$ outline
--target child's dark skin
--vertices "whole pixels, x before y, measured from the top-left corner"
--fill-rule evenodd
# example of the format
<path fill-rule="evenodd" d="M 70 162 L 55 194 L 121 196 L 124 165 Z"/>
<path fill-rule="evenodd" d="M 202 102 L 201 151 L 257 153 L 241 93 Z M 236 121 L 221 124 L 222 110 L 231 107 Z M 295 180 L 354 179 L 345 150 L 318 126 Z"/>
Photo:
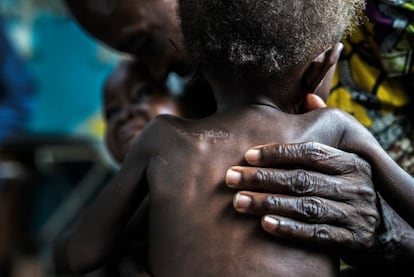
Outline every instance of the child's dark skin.
<path fill-rule="evenodd" d="M 82 267 L 89 262 L 87 253 L 102 253 L 117 235 L 120 226 L 124 226 L 147 191 L 145 185 L 148 181 L 150 196 L 149 261 L 151 273 L 157 276 L 192 276 L 201 272 L 211 276 L 267 276 L 288 270 L 293 274 L 302 274 L 310 271 L 306 267 L 280 268 L 279 263 L 288 263 L 299 256 L 307 257 L 321 275 L 331 275 L 336 272 L 335 261 L 328 266 L 321 266 L 330 259 L 319 253 L 274 242 L 259 229 L 255 218 L 241 217 L 230 207 L 232 191 L 225 187 L 223 178 L 227 167 L 242 162 L 244 150 L 254 145 L 268 143 L 277 137 L 279 141 L 301 141 L 305 139 L 293 133 L 282 138 L 276 128 L 269 129 L 264 125 L 258 129 L 256 120 L 272 121 L 285 113 L 277 112 L 267 105 L 244 105 L 250 101 L 240 95 L 236 98 L 241 102 L 218 102 L 236 104 L 233 109 L 219 109 L 218 113 L 199 121 L 189 121 L 177 118 L 165 117 L 155 119 L 140 136 L 127 156 L 119 173 L 103 192 L 79 224 L 68 247 L 68 253 L 80 251 L 85 254 L 81 260 L 69 259 L 73 267 Z M 209 165 L 213 155 L 216 164 Z M 306 123 L 298 116 L 298 122 Z M 227 95 L 231 100 L 235 95 Z M 248 261 L 248 268 L 245 263 L 239 261 Z M 300 264 L 307 265 L 302 259 Z M 155 150 L 156 155 L 149 154 Z M 226 261 L 225 265 L 219 261 Z"/>
<path fill-rule="evenodd" d="M 306 218 L 306 212 L 298 208 L 305 192 L 298 190 L 290 192 L 289 201 L 285 202 L 278 201 L 279 205 L 273 209 L 263 201 L 269 198 L 279 198 L 281 186 L 291 187 L 290 176 L 294 177 L 298 171 L 281 171 L 276 168 L 284 165 L 283 161 L 275 161 L 272 168 L 244 167 L 237 167 L 237 178 L 227 177 L 233 188 L 248 190 L 243 192 L 245 196 L 253 197 L 255 203 L 261 201 L 261 205 L 247 205 L 240 200 L 234 202 L 238 211 L 261 215 L 268 214 L 281 215 L 279 211 L 286 211 L 283 230 L 274 225 L 266 230 L 276 236 L 281 236 L 288 239 L 293 237 L 305 243 L 320 243 L 329 244 L 344 253 L 358 249 L 371 251 L 376 242 L 375 231 L 378 225 L 366 220 L 363 214 L 364 209 L 375 207 L 376 198 L 369 172 L 361 172 L 348 160 L 358 160 L 362 165 L 366 162 L 352 154 L 344 152 L 321 145 L 316 149 L 313 144 L 304 144 L 300 147 L 290 145 L 274 144 L 275 151 L 282 150 L 286 161 L 293 159 L 298 167 L 305 168 L 311 158 L 313 164 L 318 166 L 312 171 L 306 171 L 312 179 L 318 180 L 317 186 L 312 195 L 322 201 L 314 203 L 316 209 L 320 209 L 329 204 L 336 204 L 337 210 L 346 205 L 354 208 L 347 210 L 347 217 L 351 220 L 344 220 L 344 216 L 339 216 L 334 223 L 327 226 L 325 221 L 315 225 L 315 218 Z M 176 35 L 170 34 L 171 28 L 166 28 L 161 24 L 166 24 L 181 33 L 178 22 L 170 20 L 166 23 L 162 21 L 155 21 L 152 13 L 146 13 L 146 20 L 138 15 L 146 6 L 147 0 L 87 0 L 83 1 L 71 0 L 64 1 L 81 26 L 93 37 L 120 51 L 125 51 L 133 55 L 140 55 L 132 46 L 123 48 L 121 41 L 127 41 L 130 36 L 132 41 L 140 40 L 142 36 L 152 37 L 156 34 L 155 42 L 167 45 L 168 41 L 175 39 Z M 169 51 L 156 53 L 165 67 L 160 73 L 160 78 L 164 78 L 166 72 L 172 69 L 180 73 L 188 71 L 188 62 L 182 61 L 185 56 L 179 51 L 178 59 L 174 58 L 170 59 Z M 176 0 L 163 1 L 155 0 L 151 2 L 151 9 L 155 9 L 160 18 L 170 19 L 175 17 L 170 15 L 171 7 L 176 7 Z M 337 194 L 326 189 L 333 183 L 341 183 L 343 188 L 349 195 L 346 199 L 338 198 Z M 305 154 L 312 150 L 320 152 L 320 148 L 324 149 L 325 157 L 315 156 L 305 158 Z M 329 231 L 329 236 L 316 239 L 313 234 L 322 228 Z M 308 102 L 311 108 L 318 108 L 324 105 L 310 97 Z M 152 24 L 146 24 L 147 20 L 161 25 L 157 32 L 152 32 L 148 26 L 157 26 Z M 367 190 L 371 189 L 372 194 L 363 194 L 354 192 L 361 187 Z M 261 176 L 279 176 L 280 180 L 276 183 L 272 178 L 265 179 Z M 298 187 L 307 185 L 306 181 L 297 180 Z M 265 192 L 261 194 L 251 192 L 259 190 Z M 131 32 L 120 32 L 121 28 Z M 327 213 L 332 213 L 333 209 L 329 209 Z M 273 156 L 264 158 L 272 160 Z M 160 46 L 153 49 L 164 49 Z M 266 204 L 267 210 L 263 208 Z M 147 44 L 142 45 L 146 48 Z M 141 28 L 132 28 L 136 26 Z"/>
<path fill-rule="evenodd" d="M 276 168 L 232 167 L 239 175 L 228 176 L 227 180 L 233 188 L 255 190 L 263 190 L 269 193 L 255 193 L 245 191 L 237 195 L 235 205 L 238 211 L 245 213 L 251 213 L 262 215 L 266 213 L 283 215 L 291 218 L 277 217 L 281 225 L 269 224 L 264 225 L 265 229 L 274 235 L 283 237 L 287 239 L 293 237 L 307 243 L 324 243 L 336 246 L 341 245 L 340 250 L 370 249 L 375 241 L 374 232 L 376 225 L 367 221 L 364 212 L 367 208 L 374 208 L 375 193 L 367 193 L 371 187 L 370 172 L 359 170 L 357 165 L 364 165 L 364 161 L 353 155 L 322 145 L 305 143 L 300 145 L 286 144 L 272 144 L 274 151 L 278 152 L 280 159 L 276 160 L 270 152 L 263 152 L 261 160 L 248 160 L 257 165 L 267 162 L 272 162 L 272 167 L 276 167 L 294 161 L 297 166 L 305 166 L 312 164 L 318 172 L 307 171 L 308 176 L 313 180 L 318 180 L 310 195 L 311 199 L 316 198 L 321 201 L 313 203 L 314 208 L 319 211 L 323 208 L 332 207 L 326 210 L 329 219 L 321 221 L 324 217 L 312 218 L 299 207 L 303 199 L 300 195 L 309 195 L 309 189 L 307 193 L 300 189 L 310 185 L 299 178 L 296 186 L 292 186 L 289 181 L 296 176 L 297 171 L 282 171 Z M 101 26 L 92 22 L 94 18 L 80 3 L 85 3 L 93 1 L 80 2 L 68 0 L 83 26 Z M 102 30 L 107 34 L 116 34 L 115 29 L 101 28 L 95 29 L 87 28 L 92 35 L 116 48 L 116 44 L 111 43 L 112 37 L 103 37 Z M 337 194 L 328 189 L 334 183 L 341 183 L 341 191 L 347 193 L 347 199 L 338 198 Z M 110 22 L 125 22 L 124 27 L 135 25 L 136 21 L 127 22 L 132 17 L 112 16 Z M 137 11 L 141 1 L 115 0 L 105 2 L 120 5 L 131 3 L 138 6 L 128 11 Z M 316 238 L 313 234 L 322 229 L 328 231 L 328 236 Z M 306 154 L 317 150 L 325 156 L 306 156 Z M 289 201 L 279 201 L 268 204 L 268 199 L 289 199 Z M 247 196 L 254 201 L 247 203 L 239 195 Z M 344 207 L 352 208 L 342 211 L 348 215 L 344 217 L 339 210 Z M 288 193 L 292 195 L 281 198 L 279 193 Z M 278 179 L 267 178 L 263 179 L 263 176 L 278 176 Z M 354 193 L 360 189 L 364 189 L 365 193 Z M 104 22 L 110 21 L 101 17 Z M 306 224 L 316 222 L 321 224 Z M 111 13 L 105 13 L 108 17 Z M 103 2 L 98 0 L 92 2 Z M 96 36 L 99 31 L 101 35 Z M 399 237 L 394 238 L 399 241 Z M 409 244 L 405 244 L 409 248 Z"/>

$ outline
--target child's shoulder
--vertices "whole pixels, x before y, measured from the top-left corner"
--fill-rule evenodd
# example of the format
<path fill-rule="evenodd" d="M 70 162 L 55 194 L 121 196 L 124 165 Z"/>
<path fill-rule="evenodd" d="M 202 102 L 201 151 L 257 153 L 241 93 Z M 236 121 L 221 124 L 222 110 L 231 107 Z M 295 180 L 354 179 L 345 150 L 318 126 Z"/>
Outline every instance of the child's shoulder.
<path fill-rule="evenodd" d="M 188 120 L 174 115 L 166 114 L 161 114 L 157 116 L 148 124 L 148 127 L 152 129 L 156 129 L 157 131 L 162 130 L 166 130 L 171 131 L 175 129 L 179 129 L 183 128 L 183 127 Z"/>
<path fill-rule="evenodd" d="M 339 125 L 339 123 L 348 124 L 357 122 L 357 121 L 352 115 L 347 112 L 337 108 L 333 107 L 325 107 L 327 108 L 323 108 L 311 111 L 310 114 L 312 114 L 318 118 L 337 122 Z"/>
<path fill-rule="evenodd" d="M 337 118 L 347 118 L 349 115 L 350 114 L 340 109 L 333 107 L 324 107 L 326 108 L 322 108 L 311 111 L 314 112 L 319 112 L 320 115 L 329 116 L 331 116 Z"/>
<path fill-rule="evenodd" d="M 179 135 L 178 131 L 181 127 L 182 123 L 180 122 L 183 120 L 178 117 L 170 115 L 159 115 L 154 118 L 146 125 L 142 131 L 137 137 L 133 143 L 131 147 L 131 152 L 137 153 L 141 155 L 149 154 L 162 148 L 172 140 Z"/>
<path fill-rule="evenodd" d="M 151 121 L 144 129 L 144 133 L 148 140 L 154 142 L 159 139 L 163 142 L 169 138 L 177 137 L 183 135 L 181 134 L 186 133 L 186 130 L 189 129 L 189 125 L 192 125 L 193 120 L 186 119 L 172 115 L 166 114 L 159 115 L 153 119 Z"/>
<path fill-rule="evenodd" d="M 368 130 L 362 125 L 349 113 L 340 109 L 331 107 L 327 107 L 325 108 L 319 109 L 311 111 L 302 115 L 305 117 L 301 120 L 305 120 L 309 126 L 313 126 L 315 130 L 321 130 L 339 133 L 344 132 L 364 132 Z"/>

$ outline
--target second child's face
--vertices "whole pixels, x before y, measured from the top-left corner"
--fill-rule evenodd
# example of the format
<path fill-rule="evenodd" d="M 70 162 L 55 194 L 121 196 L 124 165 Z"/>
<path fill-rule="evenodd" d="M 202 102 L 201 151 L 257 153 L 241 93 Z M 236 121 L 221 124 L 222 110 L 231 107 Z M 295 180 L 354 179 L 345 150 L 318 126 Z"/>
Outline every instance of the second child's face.
<path fill-rule="evenodd" d="M 124 67 L 119 69 L 107 82 L 104 91 L 104 116 L 106 123 L 106 129 L 105 138 L 107 147 L 111 154 L 118 162 L 122 162 L 132 143 L 149 121 L 161 114 L 168 114 L 179 115 L 178 107 L 175 101 L 159 88 L 144 80 L 137 78 L 128 68 Z"/>

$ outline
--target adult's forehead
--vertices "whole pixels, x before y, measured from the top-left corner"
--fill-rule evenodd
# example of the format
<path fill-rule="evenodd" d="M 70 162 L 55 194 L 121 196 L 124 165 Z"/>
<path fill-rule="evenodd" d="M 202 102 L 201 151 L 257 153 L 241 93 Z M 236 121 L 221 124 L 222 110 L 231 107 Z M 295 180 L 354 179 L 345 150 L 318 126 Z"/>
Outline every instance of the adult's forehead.
<path fill-rule="evenodd" d="M 115 9 L 119 2 L 123 0 L 81 0 L 83 1 L 77 0 L 64 0 L 68 7 L 74 15 L 82 14 L 86 14 L 88 13 L 98 15 L 110 15 Z"/>
<path fill-rule="evenodd" d="M 125 0 L 64 0 L 65 3 L 68 9 L 79 25 L 94 38 L 97 39 L 110 46 L 118 40 L 118 34 L 114 30 L 112 26 L 111 19 L 112 15 L 117 12 L 117 8 L 121 1 L 127 1 Z"/>
<path fill-rule="evenodd" d="M 125 38 L 125 31 L 139 22 L 143 6 L 144 7 L 151 6 L 154 0 L 64 0 L 68 9 L 79 25 L 94 38 L 108 45 L 113 48 L 121 50 L 117 48 L 119 43 L 122 43 Z"/>

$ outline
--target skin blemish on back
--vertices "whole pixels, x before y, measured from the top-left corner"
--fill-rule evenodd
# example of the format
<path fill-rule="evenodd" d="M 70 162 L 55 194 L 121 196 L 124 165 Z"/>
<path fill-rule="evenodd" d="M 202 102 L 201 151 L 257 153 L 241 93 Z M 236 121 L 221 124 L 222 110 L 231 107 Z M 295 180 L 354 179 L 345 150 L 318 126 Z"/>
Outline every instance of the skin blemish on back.
<path fill-rule="evenodd" d="M 212 143 L 216 143 L 218 139 L 222 140 L 224 139 L 225 141 L 228 137 L 229 139 L 231 135 L 229 132 L 221 130 L 216 129 L 212 129 L 210 130 L 200 130 L 192 132 L 192 135 L 196 137 L 200 140 L 208 140 L 210 139 L 214 142 Z"/>

